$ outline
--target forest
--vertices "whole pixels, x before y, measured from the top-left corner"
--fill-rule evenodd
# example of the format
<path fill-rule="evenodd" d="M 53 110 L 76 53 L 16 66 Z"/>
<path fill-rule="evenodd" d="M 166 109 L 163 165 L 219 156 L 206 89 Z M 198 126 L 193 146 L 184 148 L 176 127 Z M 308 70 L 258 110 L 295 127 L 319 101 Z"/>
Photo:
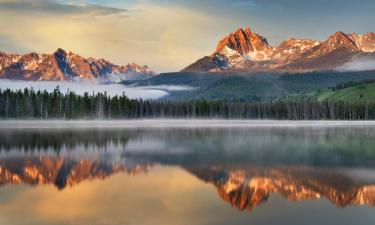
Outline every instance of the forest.
<path fill-rule="evenodd" d="M 229 100 L 211 101 L 207 101 L 203 99 L 198 100 L 178 101 L 156 100 L 132 100 L 128 98 L 124 94 L 120 96 L 109 96 L 105 93 L 97 93 L 78 95 L 71 91 L 63 94 L 58 87 L 51 92 L 29 89 L 15 91 L 8 89 L 0 90 L 0 119 L 124 119 L 169 118 L 188 118 L 192 119 L 196 118 L 245 119 L 266 119 L 289 120 L 371 120 L 375 119 L 375 102 L 365 101 L 356 102 L 334 101 L 318 101 L 315 99 L 285 100 L 251 103 Z"/>

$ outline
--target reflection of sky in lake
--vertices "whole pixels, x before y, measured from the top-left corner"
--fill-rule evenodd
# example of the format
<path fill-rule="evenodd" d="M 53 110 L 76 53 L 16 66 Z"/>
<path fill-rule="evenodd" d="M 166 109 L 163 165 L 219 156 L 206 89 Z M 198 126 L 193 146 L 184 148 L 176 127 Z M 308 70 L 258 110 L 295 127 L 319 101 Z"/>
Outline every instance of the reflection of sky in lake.
<path fill-rule="evenodd" d="M 215 188 L 209 184 L 205 183 L 183 170 L 175 167 L 156 167 L 146 174 L 137 176 L 130 176 L 123 174 L 116 175 L 104 181 L 98 180 L 83 183 L 77 186 L 59 191 L 50 185 L 31 188 L 24 186 L 8 186 L 1 189 L 0 194 L 0 223 L 5 224 L 86 224 L 90 225 L 95 224 L 191 224 L 300 224 L 367 224 L 375 220 L 372 208 L 364 207 L 357 207 L 337 208 L 326 200 L 316 201 L 289 202 L 277 195 L 273 195 L 268 201 L 251 212 L 241 212 L 227 204 L 218 197 Z"/>
<path fill-rule="evenodd" d="M 348 127 L 335 128 L 265 128 L 155 129 L 116 129 L 96 128 L 72 130 L 68 129 L 0 129 L 0 183 L 0 224 L 250 224 L 368 224 L 375 221 L 372 207 L 375 203 L 375 155 L 373 151 L 375 131 L 372 127 Z"/>

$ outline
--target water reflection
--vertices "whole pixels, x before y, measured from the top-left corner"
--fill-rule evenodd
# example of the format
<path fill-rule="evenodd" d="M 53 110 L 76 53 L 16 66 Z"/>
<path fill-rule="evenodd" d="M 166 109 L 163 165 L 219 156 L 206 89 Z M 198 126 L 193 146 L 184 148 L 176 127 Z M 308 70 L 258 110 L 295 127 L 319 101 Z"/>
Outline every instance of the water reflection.
<path fill-rule="evenodd" d="M 58 189 L 62 189 L 68 186 L 72 187 L 84 181 L 89 181 L 97 179 L 105 179 L 117 173 L 122 172 L 133 176 L 146 172 L 151 165 L 144 165 L 130 162 L 126 163 L 118 163 L 108 162 L 101 159 L 94 158 L 77 160 L 72 158 L 47 156 L 33 157 L 26 156 L 21 158 L 17 158 L 13 157 L 0 160 L 0 185 L 11 184 L 27 184 L 31 185 L 44 184 L 54 184 Z"/>
<path fill-rule="evenodd" d="M 215 185 L 221 198 L 227 202 L 241 210 L 250 210 L 267 201 L 271 194 L 277 193 L 291 201 L 316 200 L 325 198 L 338 207 L 344 207 L 350 205 L 366 205 L 370 207 L 375 206 L 375 183 L 372 176 L 365 179 L 359 179 L 353 175 L 356 171 L 349 171 L 337 169 L 319 169 L 307 167 L 283 167 L 265 168 L 251 167 L 244 169 L 234 169 L 230 170 L 222 168 L 212 167 L 214 168 L 192 170 L 198 177 Z M 373 174 L 375 171 L 372 170 L 368 172 Z"/>
<path fill-rule="evenodd" d="M 34 186 L 53 185 L 57 190 L 73 189 L 84 183 L 89 183 L 101 180 L 105 183 L 108 178 L 117 174 L 125 174 L 137 177 L 162 166 L 167 166 L 169 170 L 175 171 L 181 168 L 201 182 L 217 189 L 217 196 L 235 208 L 241 210 L 252 210 L 271 201 L 272 195 L 277 194 L 291 202 L 326 199 L 336 207 L 360 206 L 375 207 L 375 129 L 370 127 L 364 128 L 347 127 L 349 128 L 309 128 L 287 129 L 282 128 L 232 129 L 145 129 L 130 130 L 114 129 L 43 130 L 0 129 L 0 183 L 4 188 L 10 185 L 25 184 Z M 158 184 L 162 186 L 164 181 L 160 180 Z"/>

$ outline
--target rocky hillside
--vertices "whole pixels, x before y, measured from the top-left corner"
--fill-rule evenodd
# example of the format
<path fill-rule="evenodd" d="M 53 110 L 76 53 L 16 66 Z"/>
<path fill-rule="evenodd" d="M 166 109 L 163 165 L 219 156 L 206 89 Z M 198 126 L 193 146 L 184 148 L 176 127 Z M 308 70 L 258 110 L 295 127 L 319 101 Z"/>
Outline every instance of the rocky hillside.
<path fill-rule="evenodd" d="M 59 49 L 52 54 L 43 54 L 31 53 L 23 55 L 13 54 L 7 54 L 0 51 L 0 78 L 10 79 L 31 80 L 75 80 L 100 78 L 118 82 L 123 80 L 146 79 L 157 74 L 146 66 L 141 66 L 135 63 L 124 66 L 119 66 L 102 59 L 85 58 L 71 52 L 68 53 L 62 49 Z"/>
<path fill-rule="evenodd" d="M 213 72 L 226 71 L 249 72 L 271 71 L 290 72 L 297 72 L 327 70 L 333 70 L 350 62 L 358 60 L 375 60 L 375 33 L 368 33 L 363 35 L 353 34 L 346 34 L 342 32 L 338 32 L 329 37 L 325 42 L 307 39 L 291 39 L 284 41 L 277 47 L 270 46 L 266 38 L 258 34 L 251 31 L 249 27 L 244 30 L 240 29 L 219 41 L 216 50 L 212 55 L 204 57 L 184 69 L 185 72 Z"/>

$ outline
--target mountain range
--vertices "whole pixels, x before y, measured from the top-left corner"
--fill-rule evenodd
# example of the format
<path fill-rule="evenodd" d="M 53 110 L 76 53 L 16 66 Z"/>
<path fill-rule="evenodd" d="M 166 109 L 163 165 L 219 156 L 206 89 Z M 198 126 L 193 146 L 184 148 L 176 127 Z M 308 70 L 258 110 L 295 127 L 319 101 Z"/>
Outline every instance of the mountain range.
<path fill-rule="evenodd" d="M 332 35 L 326 41 L 320 41 L 308 39 L 298 39 L 292 38 L 282 42 L 279 46 L 274 47 L 269 44 L 266 38 L 254 32 L 249 28 L 245 29 L 239 29 L 221 40 L 217 45 L 216 51 L 212 55 L 204 57 L 182 70 L 185 72 L 217 72 L 224 71 L 247 72 L 262 72 L 266 71 L 287 72 L 304 72 L 313 71 L 334 70 L 346 65 L 346 63 L 367 60 L 375 60 L 375 33 L 368 33 L 361 35 L 353 33 L 347 34 L 342 32 L 338 32 Z"/>
<path fill-rule="evenodd" d="M 292 38 L 282 42 L 279 46 L 274 47 L 269 44 L 266 38 L 254 32 L 249 28 L 243 29 L 241 28 L 219 41 L 213 54 L 204 57 L 182 70 L 182 72 L 241 72 L 250 73 L 269 72 L 294 73 L 333 70 L 339 69 L 352 62 L 375 61 L 375 33 L 370 32 L 362 35 L 352 33 L 348 34 L 341 32 L 337 32 L 324 41 L 320 41 L 308 39 L 298 39 Z M 0 78 L 24 80 L 77 80 L 98 78 L 118 82 L 129 80 L 141 80 L 151 78 L 157 74 L 148 67 L 132 63 L 125 66 L 116 65 L 104 59 L 85 58 L 77 54 L 58 48 L 53 54 L 46 54 L 29 53 L 23 55 L 0 52 Z"/>
<path fill-rule="evenodd" d="M 71 52 L 67 53 L 64 49 L 58 49 L 52 54 L 43 54 L 31 53 L 22 55 L 18 54 L 7 54 L 3 52 L 0 52 L 0 78 L 23 80 L 61 80 L 59 81 L 70 80 L 92 79 L 96 78 L 107 79 L 111 81 L 119 82 L 124 80 L 145 79 L 156 75 L 156 73 L 146 66 L 141 66 L 134 63 L 123 66 L 116 65 L 103 59 L 85 58 Z"/>

